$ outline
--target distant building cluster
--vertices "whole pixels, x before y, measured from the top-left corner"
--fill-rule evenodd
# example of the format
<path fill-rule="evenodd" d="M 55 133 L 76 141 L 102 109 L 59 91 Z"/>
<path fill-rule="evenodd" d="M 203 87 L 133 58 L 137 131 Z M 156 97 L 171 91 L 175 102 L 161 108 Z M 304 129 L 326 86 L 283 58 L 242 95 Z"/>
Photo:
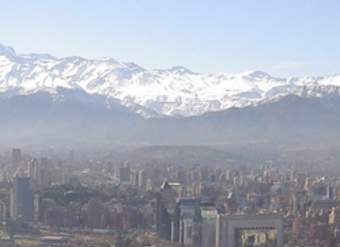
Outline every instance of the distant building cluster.
<path fill-rule="evenodd" d="M 42 229 L 58 229 L 66 234 L 85 231 L 98 232 L 110 232 L 117 234 L 116 242 L 125 240 L 118 234 L 136 232 L 145 232 L 148 244 L 156 246 L 160 242 L 169 246 L 216 247 L 236 247 L 259 246 L 278 247 L 309 246 L 313 247 L 340 246 L 340 180 L 336 177 L 327 177 L 311 175 L 306 171 L 300 171 L 295 167 L 276 167 L 272 164 L 258 167 L 221 165 L 219 168 L 200 165 L 184 166 L 173 164 L 127 162 L 105 158 L 76 158 L 74 152 L 57 158 L 33 157 L 15 148 L 10 155 L 2 157 L 0 161 L 0 218 L 3 223 L 7 238 L 0 239 L 1 246 L 11 246 L 17 235 L 24 234 L 40 235 L 39 243 L 44 246 L 65 246 L 71 242 L 69 236 L 41 236 Z"/>

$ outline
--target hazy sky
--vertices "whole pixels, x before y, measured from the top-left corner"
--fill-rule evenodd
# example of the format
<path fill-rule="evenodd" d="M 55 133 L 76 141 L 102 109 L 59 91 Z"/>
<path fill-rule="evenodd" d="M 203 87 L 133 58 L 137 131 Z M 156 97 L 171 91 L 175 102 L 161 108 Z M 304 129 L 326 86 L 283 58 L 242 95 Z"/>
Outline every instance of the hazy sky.
<path fill-rule="evenodd" d="M 110 57 L 125 61 L 133 61 L 147 68 L 166 68 L 175 65 L 182 65 L 199 72 L 237 72 L 255 69 L 263 70 L 278 76 L 331 74 L 340 72 L 340 0 L 236 0 L 232 1 L 196 0 L 50 0 L 0 0 L 0 43 L 12 46 L 20 53 L 40 52 L 49 53 L 58 56 L 78 55 L 91 58 Z"/>

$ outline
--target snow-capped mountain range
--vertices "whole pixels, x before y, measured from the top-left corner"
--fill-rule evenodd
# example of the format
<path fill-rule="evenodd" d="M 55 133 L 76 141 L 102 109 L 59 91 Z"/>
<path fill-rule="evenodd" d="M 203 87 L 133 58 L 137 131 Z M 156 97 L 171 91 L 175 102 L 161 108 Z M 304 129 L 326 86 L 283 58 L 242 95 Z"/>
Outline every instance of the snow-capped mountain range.
<path fill-rule="evenodd" d="M 305 97 L 321 97 L 329 95 L 340 95 L 340 75 L 298 78 L 277 78 L 260 71 L 253 71 L 236 74 L 228 73 L 219 73 L 203 74 L 195 73 L 183 67 L 175 67 L 168 69 L 157 69 L 149 70 L 132 63 L 120 62 L 110 58 L 93 60 L 76 57 L 57 58 L 48 54 L 17 54 L 13 48 L 0 45 L 0 92 L 2 97 L 20 94 L 26 95 L 42 91 L 46 91 L 52 94 L 58 94 L 58 88 L 75 89 L 80 89 L 89 94 L 101 95 L 114 100 L 140 114 L 147 117 L 158 116 L 192 116 L 199 115 L 212 111 L 219 111 L 228 109 L 232 107 L 242 107 L 261 104 L 288 95 L 297 95 Z"/>

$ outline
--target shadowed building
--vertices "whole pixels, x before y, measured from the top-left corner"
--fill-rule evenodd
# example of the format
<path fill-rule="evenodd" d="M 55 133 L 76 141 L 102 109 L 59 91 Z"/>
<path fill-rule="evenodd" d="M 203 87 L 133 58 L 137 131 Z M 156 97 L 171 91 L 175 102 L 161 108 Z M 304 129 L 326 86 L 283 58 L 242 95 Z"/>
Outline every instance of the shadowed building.
<path fill-rule="evenodd" d="M 10 214 L 11 218 L 15 220 L 17 219 L 21 219 L 25 221 L 33 221 L 34 211 L 33 198 L 33 194 L 30 182 L 30 178 L 22 177 L 16 177 L 13 182 L 13 187 L 11 188 L 10 197 Z"/>

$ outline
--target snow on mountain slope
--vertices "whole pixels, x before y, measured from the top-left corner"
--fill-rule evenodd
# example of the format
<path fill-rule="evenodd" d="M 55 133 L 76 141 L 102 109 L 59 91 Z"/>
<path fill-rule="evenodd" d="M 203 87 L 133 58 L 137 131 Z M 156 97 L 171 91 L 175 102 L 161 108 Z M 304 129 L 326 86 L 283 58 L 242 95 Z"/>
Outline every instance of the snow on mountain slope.
<path fill-rule="evenodd" d="M 147 70 L 133 63 L 120 62 L 113 59 L 104 59 L 92 60 L 76 57 L 57 58 L 47 54 L 18 54 L 10 47 L 0 45 L 0 93 L 27 94 L 42 90 L 57 94 L 56 88 L 81 89 L 91 94 L 97 94 L 116 99 L 123 105 L 128 107 L 145 116 L 152 115 L 184 116 L 199 115 L 209 111 L 218 111 L 227 109 L 231 107 L 242 107 L 260 103 L 290 94 L 294 94 L 309 97 L 320 97 L 331 94 L 339 95 L 340 75 L 319 77 L 293 78 L 276 78 L 260 71 L 252 71 L 238 74 L 224 73 L 199 74 L 182 67 L 175 67 L 163 70 Z"/>

